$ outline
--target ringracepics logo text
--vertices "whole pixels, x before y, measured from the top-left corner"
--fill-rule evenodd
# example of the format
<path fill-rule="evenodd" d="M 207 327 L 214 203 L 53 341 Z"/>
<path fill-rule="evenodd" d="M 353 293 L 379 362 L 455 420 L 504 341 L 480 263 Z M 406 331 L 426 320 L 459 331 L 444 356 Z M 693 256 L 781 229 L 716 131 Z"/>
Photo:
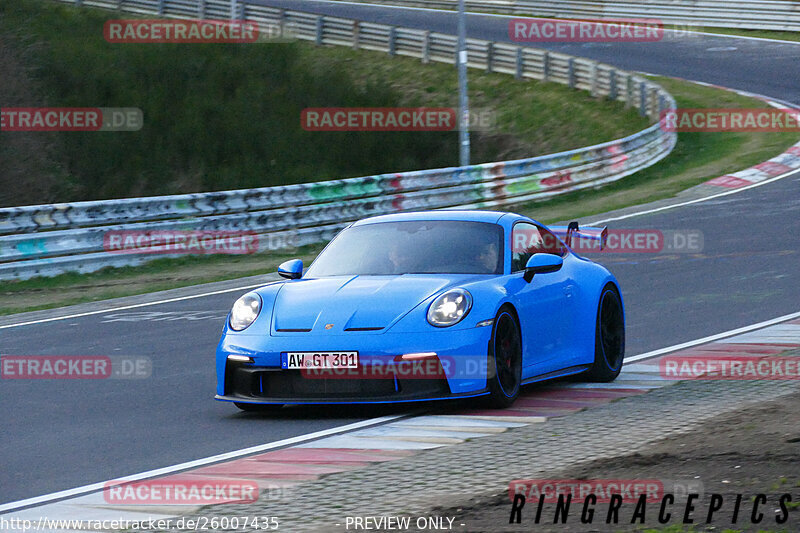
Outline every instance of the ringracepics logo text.
<path fill-rule="evenodd" d="M 768 496 L 764 494 L 749 496 L 743 494 L 727 495 L 716 493 L 704 496 L 702 483 L 696 480 L 682 481 L 598 479 L 592 480 L 514 480 L 509 485 L 509 495 L 511 502 L 509 524 L 520 524 L 524 522 L 560 524 L 576 523 L 587 524 L 599 523 L 610 524 L 690 524 L 720 520 L 734 524 L 760 524 L 771 521 L 778 525 L 785 524 L 789 517 L 789 509 L 793 500 L 792 494 L 786 493 Z"/>

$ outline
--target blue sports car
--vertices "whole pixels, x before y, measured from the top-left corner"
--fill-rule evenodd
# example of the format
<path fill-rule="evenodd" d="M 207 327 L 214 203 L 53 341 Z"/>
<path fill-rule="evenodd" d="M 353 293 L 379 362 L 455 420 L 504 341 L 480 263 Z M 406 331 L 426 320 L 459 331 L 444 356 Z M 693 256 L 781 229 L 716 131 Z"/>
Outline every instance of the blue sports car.
<path fill-rule="evenodd" d="M 277 272 L 286 279 L 265 285 L 237 299 L 228 317 L 216 352 L 217 400 L 229 401 L 245 411 L 286 404 L 339 403 L 382 403 L 484 396 L 492 406 L 511 406 L 524 384 L 579 374 L 592 381 L 613 381 L 620 372 L 624 354 L 624 307 L 618 282 L 606 268 L 576 254 L 570 246 L 574 239 L 589 239 L 602 248 L 606 233 L 605 228 L 548 227 L 522 215 L 501 212 L 442 210 L 377 216 L 356 222 L 339 232 L 304 273 L 300 259 L 282 263 Z"/>

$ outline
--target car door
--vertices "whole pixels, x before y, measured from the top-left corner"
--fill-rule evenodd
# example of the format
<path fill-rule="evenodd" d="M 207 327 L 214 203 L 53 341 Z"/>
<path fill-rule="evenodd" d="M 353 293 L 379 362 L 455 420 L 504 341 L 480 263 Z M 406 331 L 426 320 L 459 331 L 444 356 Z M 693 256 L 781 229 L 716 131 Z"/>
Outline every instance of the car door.
<path fill-rule="evenodd" d="M 563 245 L 547 228 L 528 222 L 518 222 L 513 226 L 511 238 L 511 261 L 512 281 L 509 288 L 514 294 L 519 314 L 523 346 L 523 379 L 557 370 L 564 367 L 570 358 L 569 347 L 569 337 L 574 327 L 573 317 L 576 285 L 572 277 L 572 259 Z M 522 274 L 526 263 L 533 253 L 551 253 L 564 257 L 565 265 L 556 272 L 535 275 L 529 283 L 525 281 Z"/>

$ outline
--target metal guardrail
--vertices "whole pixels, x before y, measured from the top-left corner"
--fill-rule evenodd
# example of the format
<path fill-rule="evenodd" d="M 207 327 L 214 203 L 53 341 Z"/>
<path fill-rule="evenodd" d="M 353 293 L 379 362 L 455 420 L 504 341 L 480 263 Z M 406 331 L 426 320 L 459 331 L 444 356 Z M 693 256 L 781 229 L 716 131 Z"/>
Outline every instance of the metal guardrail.
<path fill-rule="evenodd" d="M 563 0 L 532 1 L 528 0 L 465 0 L 466 10 L 513 15 L 525 15 L 543 17 L 582 19 L 640 18 L 659 19 L 664 23 L 671 24 L 752 29 L 794 31 L 800 30 L 800 2 L 785 0 L 600 0 L 593 1 Z M 456 10 L 457 0 L 344 0 L 349 1 L 449 10 Z"/>
<path fill-rule="evenodd" d="M 330 239 L 342 226 L 365 216 L 417 209 L 500 206 L 543 198 L 616 180 L 657 162 L 671 152 L 678 136 L 661 130 L 657 121 L 661 110 L 676 107 L 673 98 L 659 86 L 639 76 L 600 63 L 556 53 L 469 38 L 469 66 L 514 75 L 519 78 L 554 81 L 634 106 L 656 123 L 629 137 L 585 148 L 519 160 L 292 185 L 219 192 L 31 206 L 0 209 L 0 279 L 22 279 L 71 271 L 88 272 L 104 267 L 137 264 L 155 258 L 151 255 L 104 252 L 104 235 L 110 231 L 196 230 L 205 231 L 245 231 L 257 233 L 260 251 Z M 420 58 L 425 61 L 454 62 L 456 42 L 455 36 L 283 10 L 229 0 L 68 0 L 86 6 L 121 8 L 138 13 L 174 17 L 195 17 L 202 11 L 208 18 L 246 18 L 265 28 L 321 44 L 334 44 Z"/>

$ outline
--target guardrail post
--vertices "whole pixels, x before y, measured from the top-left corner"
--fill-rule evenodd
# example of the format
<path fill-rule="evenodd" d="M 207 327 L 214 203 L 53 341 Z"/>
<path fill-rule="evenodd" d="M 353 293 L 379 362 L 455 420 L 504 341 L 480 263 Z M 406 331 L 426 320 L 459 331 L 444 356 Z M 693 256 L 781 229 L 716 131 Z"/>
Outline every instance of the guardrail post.
<path fill-rule="evenodd" d="M 159 0 L 158 3 L 157 10 L 158 16 L 163 16 L 164 14 L 164 0 Z"/>
<path fill-rule="evenodd" d="M 516 49 L 516 68 L 515 77 L 520 80 L 523 76 L 523 51 L 521 46 Z"/>
<path fill-rule="evenodd" d="M 388 52 L 390 56 L 395 56 L 396 40 L 396 27 L 392 26 L 390 28 L 388 39 Z"/>
<path fill-rule="evenodd" d="M 613 101 L 617 100 L 617 73 L 615 69 L 609 69 L 609 99 Z"/>
<path fill-rule="evenodd" d="M 661 117 L 661 116 L 664 111 L 666 107 L 666 101 L 665 97 L 662 93 L 658 93 L 658 117 L 660 121 Z"/>
<path fill-rule="evenodd" d="M 83 0 L 75 0 L 75 3 L 76 7 L 82 7 Z"/>
<path fill-rule="evenodd" d="M 656 87 L 652 87 L 649 89 L 648 108 L 648 114 L 652 109 L 652 114 L 657 116 L 650 115 L 653 120 L 658 120 L 658 93 Z"/>
<path fill-rule="evenodd" d="M 550 69 L 550 55 L 548 51 L 545 51 L 542 59 L 543 63 L 542 68 L 543 75 L 542 80 L 546 82 L 549 81 Z"/>
<path fill-rule="evenodd" d="M 494 43 L 490 41 L 487 43 L 486 52 L 487 61 L 486 64 L 486 72 L 491 74 L 493 67 Z"/>
<path fill-rule="evenodd" d="M 570 57 L 568 60 L 568 68 L 567 75 L 568 87 L 573 88 L 575 87 L 575 77 L 574 58 Z"/>
<path fill-rule="evenodd" d="M 324 21 L 324 17 L 321 15 L 319 15 L 316 20 L 316 30 L 315 45 L 322 45 L 323 41 Z"/>
<path fill-rule="evenodd" d="M 279 35 L 281 39 L 286 38 L 286 10 L 281 9 L 278 14 L 278 23 Z"/>
<path fill-rule="evenodd" d="M 427 64 L 430 60 L 431 31 L 425 31 L 423 39 L 422 58 L 422 62 Z"/>
<path fill-rule="evenodd" d="M 599 68 L 597 63 L 592 63 L 591 77 L 590 82 L 590 92 L 591 96 L 596 97 L 598 90 L 597 91 L 598 84 Z"/>
<path fill-rule="evenodd" d="M 646 84 L 643 80 L 640 84 L 640 94 L 639 98 L 640 102 L 639 108 L 639 113 L 642 117 L 647 115 L 647 91 Z"/>
<path fill-rule="evenodd" d="M 197 15 L 198 19 L 203 19 L 205 18 L 206 6 L 206 1 L 208 0 L 199 0 L 198 3 L 198 8 Z"/>
<path fill-rule="evenodd" d="M 353 22 L 353 27 L 352 31 L 353 35 L 353 49 L 358 49 L 359 40 L 360 34 L 360 22 L 355 20 Z"/>
<path fill-rule="evenodd" d="M 238 19 L 241 20 L 245 20 L 246 18 L 246 7 L 247 3 L 246 0 L 240 0 L 240 4 L 239 15 Z"/>
<path fill-rule="evenodd" d="M 234 20 L 236 17 L 236 4 L 237 0 L 230 0 L 229 17 L 229 19 Z M 163 3 L 163 0 L 159 0 L 162 1 Z"/>
<path fill-rule="evenodd" d="M 123 10 L 122 9 L 124 0 L 117 0 L 116 10 L 119 11 Z"/>
<path fill-rule="evenodd" d="M 633 80 L 629 72 L 626 76 L 626 88 L 625 107 L 630 108 L 633 104 Z"/>

